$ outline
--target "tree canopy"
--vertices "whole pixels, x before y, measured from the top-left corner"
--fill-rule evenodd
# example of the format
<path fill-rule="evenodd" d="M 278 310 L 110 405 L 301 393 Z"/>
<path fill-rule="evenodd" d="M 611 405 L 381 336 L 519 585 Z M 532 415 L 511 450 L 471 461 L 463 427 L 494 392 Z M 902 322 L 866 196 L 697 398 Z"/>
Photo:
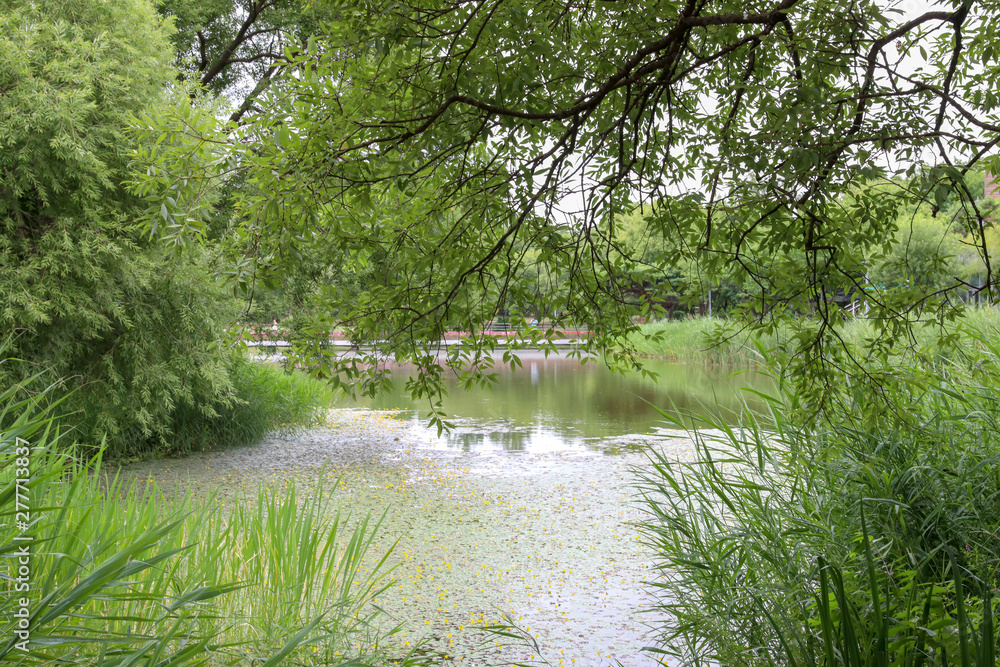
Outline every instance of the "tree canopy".
<path fill-rule="evenodd" d="M 986 246 L 987 219 L 966 180 L 970 169 L 997 169 L 993 150 L 1000 139 L 996 3 L 950 0 L 922 13 L 905 13 L 903 3 L 811 0 L 612 2 L 526 0 L 359 2 L 334 0 L 323 5 L 334 17 L 282 66 L 283 85 L 261 99 L 269 113 L 229 138 L 251 186 L 239 206 L 247 280 L 276 279 L 293 272 L 306 245 L 363 265 L 377 255 L 392 257 L 391 267 L 348 301 L 328 292 L 317 332 L 339 322 L 358 340 L 382 341 L 384 351 L 427 365 L 434 342 L 450 327 L 476 331 L 498 311 L 529 312 L 540 296 L 516 279 L 529 260 L 563 287 L 543 296 L 557 324 L 586 324 L 594 333 L 589 346 L 630 364 L 614 347 L 642 310 L 627 290 L 651 270 L 622 248 L 622 221 L 638 204 L 651 206 L 650 229 L 692 260 L 708 282 L 738 273 L 758 298 L 748 309 L 764 326 L 788 314 L 815 314 L 818 324 L 791 356 L 821 376 L 841 315 L 831 296 L 864 287 L 867 263 L 890 251 L 901 207 L 926 203 L 934 216 L 949 199 L 958 203 L 953 224 L 985 263 L 985 290 L 993 295 L 996 281 Z M 967 287 L 957 275 L 937 290 L 916 295 L 893 289 L 869 295 L 872 317 L 886 333 L 873 344 L 891 345 L 914 319 L 952 317 L 956 301 L 948 292 Z M 497 340 L 480 337 L 450 352 L 474 369 Z M 174 236 L 199 235 L 203 224 L 195 219 L 168 232 Z M 907 182 L 890 197 L 874 186 L 893 177 Z M 182 158 L 166 148 L 148 160 L 163 165 Z M 161 118 L 146 129 L 157 133 L 171 121 Z"/>
<path fill-rule="evenodd" d="M 236 123 L 254 107 L 257 97 L 273 83 L 289 53 L 304 48 L 308 38 L 318 31 L 320 22 L 328 17 L 316 4 L 294 0 L 159 0 L 156 5 L 160 13 L 171 20 L 174 31 L 171 40 L 175 48 L 178 76 L 182 81 L 195 83 L 206 92 L 215 96 L 225 95 L 235 107 L 229 117 Z"/>

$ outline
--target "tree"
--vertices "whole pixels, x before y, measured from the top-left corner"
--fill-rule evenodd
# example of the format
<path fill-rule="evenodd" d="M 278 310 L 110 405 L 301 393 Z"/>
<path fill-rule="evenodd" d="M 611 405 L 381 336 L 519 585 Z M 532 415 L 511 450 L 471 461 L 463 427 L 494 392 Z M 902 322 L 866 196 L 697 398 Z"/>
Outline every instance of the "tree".
<path fill-rule="evenodd" d="M 632 276 L 634 298 L 643 300 L 659 306 L 669 316 L 679 312 L 690 314 L 706 311 L 710 292 L 713 314 L 720 314 L 736 308 L 752 296 L 741 286 L 745 278 L 738 270 L 709 275 L 703 272 L 691 249 L 671 235 L 665 235 L 655 222 L 665 214 L 657 209 L 670 207 L 672 203 L 669 197 L 656 206 L 638 206 L 630 213 L 617 217 L 617 232 L 622 250 L 638 270 Z"/>
<path fill-rule="evenodd" d="M 791 0 L 661 2 L 652 7 L 613 2 L 490 0 L 475 4 L 434 0 L 330 2 L 337 20 L 288 63 L 286 87 L 261 104 L 272 111 L 239 136 L 240 159 L 256 189 L 239 208 L 253 237 L 254 275 L 282 275 L 295 270 L 298 245 L 309 243 L 393 256 L 395 273 L 350 304 L 330 304 L 358 339 L 388 341 L 386 350 L 428 366 L 432 342 L 448 327 L 475 330 L 498 309 L 527 309 L 529 294 L 514 281 L 531 247 L 548 273 L 567 276 L 565 288 L 550 296 L 547 308 L 592 327 L 591 346 L 628 365 L 630 357 L 616 354 L 619 337 L 633 328 L 627 290 L 637 269 L 634 258 L 621 250 L 620 221 L 636 203 L 671 202 L 650 219 L 651 230 L 688 249 L 704 276 L 721 276 L 737 270 L 759 299 L 750 308 L 766 327 L 786 313 L 816 313 L 816 325 L 801 334 L 790 361 L 819 383 L 843 372 L 843 364 L 825 364 L 837 352 L 840 313 L 831 296 L 863 287 L 865 260 L 894 237 L 899 207 L 925 201 L 934 211 L 954 195 L 963 211 L 959 223 L 986 262 L 986 292 L 994 294 L 996 280 L 985 249 L 986 222 L 965 180 L 970 168 L 998 166 L 989 155 L 1000 139 L 996 77 L 997 6 L 993 3 L 952 0 L 920 15 L 904 15 L 894 3 Z M 954 318 L 957 306 L 946 292 L 934 292 L 913 304 L 886 292 L 870 304 L 881 332 L 872 342 L 883 351 L 897 342 L 914 318 Z M 477 380 L 484 352 L 498 344 L 486 336 L 457 352 Z M 897 176 L 908 181 L 903 197 L 885 197 L 870 186 Z M 175 234 L 199 233 L 194 222 Z"/>
<path fill-rule="evenodd" d="M 915 288 L 917 295 L 952 286 L 960 272 L 957 261 L 961 246 L 959 239 L 943 221 L 932 217 L 924 211 L 919 211 L 901 224 L 895 235 L 891 251 L 879 259 L 870 272 L 869 278 L 874 284 L 891 289 Z"/>
<path fill-rule="evenodd" d="M 0 291 L 4 296 L 0 317 L 3 339 L 13 338 L 7 354 L 23 361 L 0 363 L 0 382 L 9 386 L 42 371 L 46 382 L 66 378 L 65 390 L 74 390 L 65 408 L 77 411 L 83 439 L 97 445 L 102 438 L 156 441 L 169 433 L 177 406 L 209 412 L 232 397 L 228 372 L 232 358 L 219 338 L 232 313 L 232 302 L 208 270 L 210 250 L 198 248 L 182 259 L 171 258 L 144 230 L 141 223 L 147 203 L 129 193 L 121 183 L 133 174 L 129 155 L 138 146 L 130 130 L 133 114 L 166 98 L 173 77 L 168 32 L 147 1 L 129 0 L 111 3 L 92 0 L 8 1 L 0 21 L 3 44 L 0 69 Z"/>
<path fill-rule="evenodd" d="M 170 37 L 175 49 L 178 78 L 188 89 L 197 106 L 199 98 L 213 100 L 217 116 L 228 115 L 230 122 L 241 123 L 247 115 L 260 112 L 258 96 L 273 85 L 281 85 L 282 66 L 289 63 L 290 54 L 306 47 L 309 39 L 321 31 L 323 23 L 330 19 L 329 12 L 319 5 L 299 0 L 159 0 L 156 4 L 158 12 L 169 20 L 175 29 Z M 326 256 L 313 262 L 306 260 L 295 275 L 282 280 L 280 287 L 259 282 L 246 291 L 244 318 L 252 322 L 261 322 L 296 314 L 294 321 L 308 327 L 308 312 L 320 286 L 343 285 L 337 278 L 358 273 L 346 268 L 334 258 Z M 207 239 L 217 243 L 230 235 L 234 221 L 234 205 L 247 188 L 244 175 L 237 172 L 201 192 L 211 196 L 214 206 L 207 208 Z M 178 109 L 187 124 L 193 116 Z"/>
<path fill-rule="evenodd" d="M 228 97 L 235 107 L 229 117 L 231 121 L 238 122 L 252 109 L 258 96 L 272 84 L 282 65 L 288 61 L 289 53 L 305 48 L 308 39 L 317 32 L 326 14 L 311 3 L 294 0 L 159 0 L 157 7 L 161 14 L 173 20 L 175 31 L 171 37 L 176 53 L 176 63 L 181 81 L 195 83 L 211 95 Z"/>

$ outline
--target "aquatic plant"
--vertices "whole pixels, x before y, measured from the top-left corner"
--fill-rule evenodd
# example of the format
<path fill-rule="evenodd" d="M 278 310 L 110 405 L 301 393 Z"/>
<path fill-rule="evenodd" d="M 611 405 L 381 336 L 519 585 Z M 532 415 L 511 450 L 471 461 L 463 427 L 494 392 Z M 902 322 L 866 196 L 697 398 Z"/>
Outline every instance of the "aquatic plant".
<path fill-rule="evenodd" d="M 677 320 L 664 319 L 642 325 L 639 331 L 630 335 L 629 341 L 640 355 L 687 363 L 700 363 L 724 366 L 765 366 L 764 357 L 758 350 L 758 343 L 767 349 L 778 349 L 794 340 L 794 332 L 787 322 L 765 335 L 735 318 L 728 319 L 710 316 Z M 908 336 L 893 341 L 892 359 L 912 358 L 913 352 L 920 351 L 927 355 L 954 358 L 977 353 L 983 349 L 980 339 L 1000 342 L 1000 312 L 996 308 L 971 306 L 962 310 L 960 318 L 942 323 L 933 320 L 910 330 Z M 857 356 L 863 357 L 871 339 L 878 334 L 871 322 L 863 318 L 853 318 L 837 332 L 837 341 Z"/>
<path fill-rule="evenodd" d="M 17 664 L 159 665 L 298 664 L 381 664 L 393 657 L 405 664 L 413 657 L 388 654 L 383 641 L 391 633 L 372 599 L 390 585 L 385 557 L 364 569 L 361 564 L 379 524 L 364 518 L 349 528 L 347 520 L 332 510 L 321 485 L 302 496 L 292 487 L 261 490 L 253 501 L 226 506 L 219 502 L 169 501 L 151 484 L 139 484 L 105 471 L 100 455 L 85 460 L 73 457 L 73 447 L 64 444 L 41 395 L 29 395 L 15 385 L 0 394 L 0 494 L 0 552 L 6 559 L 0 605 L 4 611 L 0 660 Z"/>
<path fill-rule="evenodd" d="M 885 385 L 879 396 L 845 384 L 819 420 L 804 424 L 797 419 L 803 412 L 796 395 L 781 389 L 767 398 L 769 412 L 736 428 L 705 415 L 693 434 L 697 454 L 690 460 L 673 460 L 651 447 L 649 467 L 638 470 L 647 516 L 640 526 L 658 558 L 657 608 L 668 615 L 657 651 L 686 665 L 994 665 L 998 642 L 995 619 L 1000 549 L 1000 389 L 975 379 L 984 366 L 997 367 L 996 348 L 981 356 L 978 367 L 949 363 L 931 369 L 914 366 L 896 367 L 897 383 Z"/>

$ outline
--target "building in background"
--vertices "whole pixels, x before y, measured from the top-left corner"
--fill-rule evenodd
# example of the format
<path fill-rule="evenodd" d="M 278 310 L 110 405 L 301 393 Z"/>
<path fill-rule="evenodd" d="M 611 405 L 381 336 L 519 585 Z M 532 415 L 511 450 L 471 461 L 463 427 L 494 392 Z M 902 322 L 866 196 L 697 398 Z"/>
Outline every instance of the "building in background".
<path fill-rule="evenodd" d="M 1000 198 L 1000 178 L 988 172 L 985 175 L 985 198 Z"/>

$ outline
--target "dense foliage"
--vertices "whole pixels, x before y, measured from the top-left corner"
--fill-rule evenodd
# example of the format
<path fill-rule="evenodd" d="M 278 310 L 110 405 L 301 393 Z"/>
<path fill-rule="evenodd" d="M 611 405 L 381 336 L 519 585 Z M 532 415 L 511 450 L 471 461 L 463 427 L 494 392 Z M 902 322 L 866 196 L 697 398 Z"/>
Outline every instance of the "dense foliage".
<path fill-rule="evenodd" d="M 324 378 L 381 389 L 387 356 L 417 364 L 410 393 L 434 397 L 441 391 L 437 343 L 452 328 L 474 333 L 445 354 L 467 382 L 489 383 L 497 347 L 547 346 L 561 326 L 592 330 L 586 346 L 619 367 L 632 367 L 637 320 L 701 306 L 708 292 L 779 340 L 771 353 L 796 389 L 774 401 L 767 434 L 754 424 L 713 441 L 699 435 L 700 460 L 682 464 L 659 458 L 646 478 L 651 544 L 660 550 L 669 612 L 663 647 L 686 659 L 724 664 L 905 664 L 959 654 L 964 661 L 992 662 L 1000 494 L 995 353 L 942 369 L 898 350 L 922 342 L 916 323 L 953 321 L 968 290 L 994 299 L 996 231 L 982 196 L 982 170 L 999 171 L 1000 116 L 997 2 L 948 0 L 922 13 L 897 12 L 893 2 L 814 0 L 669 0 L 646 4 L 568 0 L 335 0 L 311 6 L 278 0 L 162 0 L 155 9 L 144 0 L 10 0 L 0 19 L 0 330 L 5 340 L 0 386 L 13 409 L 0 412 L 4 448 L 17 433 L 51 445 L 14 386 L 55 384 L 82 440 L 120 456 L 183 451 L 250 439 L 318 398 L 312 387 L 245 364 L 228 349 L 225 331 L 239 316 L 232 288 L 248 299 L 243 314 L 267 320 L 295 310 L 295 352 Z M 163 520 L 155 503 L 51 452 L 38 461 L 31 491 L 60 513 L 34 527 L 54 548 L 38 556 L 45 597 L 30 622 L 57 647 L 37 643 L 31 658 L 124 661 L 171 654 L 180 660 L 278 661 L 333 661 L 339 643 L 318 657 L 298 648 L 321 625 L 364 647 L 367 595 L 378 588 L 377 574 L 350 596 L 364 529 L 340 553 L 320 502 L 298 509 L 295 498 L 263 497 L 252 511 Z M 253 619 L 254 638 L 222 618 L 244 613 L 238 603 L 214 617 L 207 600 L 233 599 L 287 615 Z M 845 339 L 840 300 L 862 298 L 870 327 L 853 344 Z M 482 333 L 496 319 L 553 321 L 553 332 L 524 326 L 520 341 Z M 244 594 L 215 580 L 221 570 L 256 584 L 280 571 L 290 585 Z M 335 325 L 372 352 L 336 358 L 326 344 Z M 184 527 L 211 536 L 184 558 Z M 121 493 L 126 513 L 91 511 Z M 317 594 L 299 617 L 299 593 Z M 8 524 L 3 549 L 10 553 L 16 537 Z M 129 644 L 134 622 L 146 643 Z M 221 522 L 249 538 L 237 543 Z M 123 516 L 129 533 L 111 530 Z"/>
<path fill-rule="evenodd" d="M 169 34 L 148 3 L 137 0 L 109 3 L 86 0 L 7 3 L 0 19 L 3 46 L 0 64 L 0 291 L 5 296 L 0 313 L 0 331 L 13 341 L 6 354 L 23 362 L 0 365 L 0 385 L 15 383 L 43 368 L 47 381 L 64 380 L 66 390 L 76 390 L 65 410 L 79 412 L 73 420 L 87 442 L 130 440 L 158 444 L 170 433 L 177 408 L 208 415 L 233 400 L 229 373 L 234 362 L 220 335 L 235 315 L 231 299 L 209 270 L 212 249 L 201 248 L 180 259 L 169 256 L 139 225 L 147 205 L 127 192 L 123 184 L 132 174 L 130 154 L 137 144 L 129 131 L 132 115 L 164 99 L 171 78 Z"/>
<path fill-rule="evenodd" d="M 337 323 L 358 341 L 380 341 L 380 353 L 407 358 L 425 369 L 425 381 L 413 389 L 434 391 L 430 352 L 444 330 L 478 331 L 497 314 L 549 313 L 557 324 L 588 325 L 593 349 L 603 349 L 669 299 L 673 286 L 664 273 L 695 266 L 701 286 L 731 285 L 753 298 L 746 311 L 765 328 L 784 317 L 812 316 L 820 325 L 805 328 L 788 360 L 812 394 L 848 367 L 863 376 L 861 360 L 844 358 L 835 333 L 841 317 L 836 296 L 864 291 L 868 266 L 890 253 L 902 226 L 899 212 L 923 204 L 931 214 L 953 200 L 955 213 L 948 224 L 984 263 L 976 282 L 959 273 L 932 284 L 869 291 L 868 308 L 883 332 L 872 340 L 874 353 L 907 342 L 906 330 L 915 319 L 951 319 L 968 284 L 992 295 L 994 271 L 987 252 L 989 223 L 977 199 L 970 170 L 993 166 L 990 151 L 1000 133 L 997 98 L 989 83 L 997 77 L 995 5 L 954 0 L 920 14 L 901 13 L 892 3 L 795 0 L 708 3 L 691 0 L 659 3 L 491 2 L 482 5 L 436 0 L 327 3 L 332 19 L 282 66 L 282 83 L 260 99 L 270 112 L 239 130 L 187 131 L 187 145 L 230 139 L 249 186 L 237 207 L 245 264 L 237 280 L 280 282 L 317 250 L 354 266 L 376 266 L 382 256 L 393 260 L 358 292 L 333 289 L 322 294 L 313 329 L 320 340 Z M 649 262 L 624 248 L 627 220 L 638 201 L 649 207 L 648 232 L 677 250 Z M 487 336 L 468 341 L 453 359 L 464 359 L 469 381 L 486 381 L 490 365 L 484 352 L 502 344 Z M 185 151 L 168 146 L 143 158 L 161 170 L 184 164 Z M 194 217 L 165 231 L 168 238 L 204 235 L 207 223 Z M 360 364 L 325 358 L 321 372 L 354 379 Z M 148 137 L 184 126 L 173 117 L 148 121 Z M 175 182 L 156 176 L 143 184 L 144 193 L 163 192 Z M 537 290 L 526 267 L 559 289 Z M 611 349 L 608 360 L 631 367 L 632 359 Z M 306 358 L 323 353 L 318 345 L 301 348 Z M 902 182 L 890 197 L 879 184 Z M 923 270 L 895 262 L 904 273 Z"/>

